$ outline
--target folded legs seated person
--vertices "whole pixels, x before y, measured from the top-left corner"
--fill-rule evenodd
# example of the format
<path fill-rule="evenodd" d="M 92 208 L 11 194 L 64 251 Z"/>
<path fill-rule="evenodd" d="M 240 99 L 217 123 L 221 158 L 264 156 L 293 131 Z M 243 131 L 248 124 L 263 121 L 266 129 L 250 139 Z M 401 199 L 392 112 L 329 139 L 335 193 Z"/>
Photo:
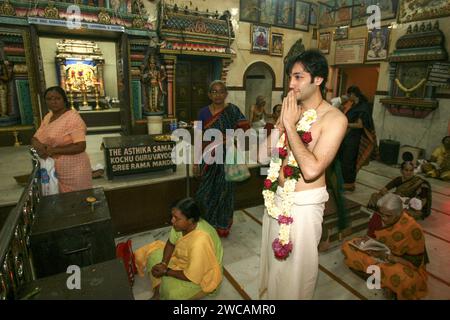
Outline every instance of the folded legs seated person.
<path fill-rule="evenodd" d="M 345 242 L 342 247 L 342 251 L 345 257 L 344 263 L 359 275 L 371 275 L 366 273 L 369 266 L 379 266 L 381 273 L 380 283 L 387 297 L 394 297 L 400 300 L 421 299 L 427 295 L 427 275 L 425 265 L 428 261 L 426 252 L 424 235 L 421 226 L 410 216 L 403 211 L 402 200 L 396 195 L 389 193 L 378 200 L 379 215 L 381 219 L 381 225 L 375 227 L 367 234 L 387 246 L 391 252 L 379 251 L 363 251 L 350 244 L 352 242 L 358 245 L 369 239 L 369 237 L 357 238 Z"/>
<path fill-rule="evenodd" d="M 425 161 L 421 167 L 422 171 L 428 176 L 434 178 L 438 178 L 445 181 L 450 181 L 450 136 L 447 136 L 442 139 L 442 144 L 434 150 L 431 157 L 429 162 Z"/>
<path fill-rule="evenodd" d="M 414 174 L 414 164 L 410 161 L 404 161 L 401 165 L 401 176 L 397 177 L 392 180 L 383 188 L 378 192 L 372 194 L 367 206 L 367 208 L 377 211 L 377 201 L 384 195 L 394 189 L 393 193 L 399 196 L 403 200 L 405 212 L 416 219 L 425 219 L 431 212 L 432 195 L 430 183 L 424 179 Z"/>
<path fill-rule="evenodd" d="M 151 279 L 154 295 L 152 299 L 171 300 L 178 300 L 199 299 L 215 291 L 221 283 L 223 274 L 222 265 L 223 250 L 221 242 L 215 229 L 207 222 L 200 218 L 200 209 L 192 198 L 186 198 L 174 205 L 171 210 L 172 217 L 171 221 L 172 225 L 169 238 L 166 243 L 159 240 L 151 243 L 135 251 L 136 265 L 140 276 L 144 276 L 145 267 Z"/>

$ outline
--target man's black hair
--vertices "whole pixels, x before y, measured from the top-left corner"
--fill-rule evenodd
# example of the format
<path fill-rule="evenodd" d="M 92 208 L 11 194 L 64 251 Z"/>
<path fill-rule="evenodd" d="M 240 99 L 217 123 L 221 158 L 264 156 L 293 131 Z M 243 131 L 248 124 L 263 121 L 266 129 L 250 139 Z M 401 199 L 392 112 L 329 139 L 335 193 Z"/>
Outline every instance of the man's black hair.
<path fill-rule="evenodd" d="M 315 77 L 320 77 L 324 79 L 320 85 L 321 90 L 323 93 L 328 77 L 328 63 L 326 59 L 322 53 L 319 50 L 311 49 L 305 51 L 299 55 L 291 59 L 286 65 L 286 72 L 289 76 L 291 74 L 293 66 L 298 62 L 302 64 L 304 68 L 311 76 L 311 83 L 313 83 Z"/>

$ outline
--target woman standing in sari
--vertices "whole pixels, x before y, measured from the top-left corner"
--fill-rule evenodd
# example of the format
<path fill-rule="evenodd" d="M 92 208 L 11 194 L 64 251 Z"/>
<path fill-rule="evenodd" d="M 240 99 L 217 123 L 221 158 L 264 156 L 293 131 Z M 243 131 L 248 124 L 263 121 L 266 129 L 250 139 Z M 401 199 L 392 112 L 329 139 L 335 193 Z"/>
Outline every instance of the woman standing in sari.
<path fill-rule="evenodd" d="M 339 153 L 344 181 L 344 189 L 348 191 L 355 191 L 355 182 L 357 173 L 362 166 L 367 164 L 374 155 L 377 150 L 376 138 L 373 120 L 371 116 L 367 99 L 361 92 L 357 86 L 350 86 L 347 91 L 348 98 L 353 104 L 345 113 L 348 120 L 348 127 L 346 135 L 342 143 Z"/>
<path fill-rule="evenodd" d="M 200 109 L 199 118 L 202 123 L 203 130 L 212 129 L 216 129 L 222 132 L 224 141 L 215 147 L 223 149 L 223 161 L 219 163 L 206 164 L 203 158 L 201 165 L 194 165 L 194 174 L 201 177 L 201 182 L 198 190 L 196 194 L 196 200 L 205 210 L 204 218 L 217 230 L 220 237 L 228 237 L 233 220 L 234 204 L 234 182 L 225 181 L 225 173 L 224 160 L 226 156 L 226 152 L 225 148 L 226 144 L 226 129 L 234 129 L 241 128 L 245 130 L 250 127 L 248 122 L 245 117 L 237 106 L 233 104 L 225 102 L 228 93 L 225 85 L 221 80 L 217 80 L 210 83 L 208 96 L 212 102 L 210 105 Z M 203 145 L 203 149 L 213 142 Z"/>
<path fill-rule="evenodd" d="M 89 158 L 85 151 L 86 147 L 86 125 L 80 116 L 77 111 L 70 109 L 67 97 L 65 91 L 59 86 L 49 87 L 45 92 L 44 96 L 47 106 L 50 111 L 44 118 L 39 128 L 31 140 L 31 144 L 36 150 L 39 156 L 44 159 L 51 156 L 55 161 L 55 169 L 58 180 L 59 192 L 62 193 L 87 189 L 92 188 L 92 171 Z"/>

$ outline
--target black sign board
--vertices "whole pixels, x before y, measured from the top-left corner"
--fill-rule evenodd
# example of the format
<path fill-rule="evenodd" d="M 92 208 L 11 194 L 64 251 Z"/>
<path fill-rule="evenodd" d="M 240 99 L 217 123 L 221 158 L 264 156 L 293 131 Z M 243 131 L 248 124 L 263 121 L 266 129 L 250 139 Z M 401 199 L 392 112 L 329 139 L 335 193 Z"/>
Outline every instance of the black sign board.
<path fill-rule="evenodd" d="M 119 176 L 169 169 L 176 171 L 176 166 L 172 160 L 172 150 L 175 146 L 175 142 L 171 141 L 156 141 L 155 138 L 159 135 L 136 135 L 132 136 L 108 137 L 103 138 L 103 143 L 106 172 L 109 181 L 115 176 Z"/>

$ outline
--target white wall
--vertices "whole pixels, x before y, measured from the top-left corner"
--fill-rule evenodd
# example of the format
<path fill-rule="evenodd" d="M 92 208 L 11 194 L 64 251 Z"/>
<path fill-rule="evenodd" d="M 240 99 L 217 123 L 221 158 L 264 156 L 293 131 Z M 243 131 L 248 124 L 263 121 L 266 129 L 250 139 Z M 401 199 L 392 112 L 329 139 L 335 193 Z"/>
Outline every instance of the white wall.
<path fill-rule="evenodd" d="M 450 116 L 450 99 L 439 99 L 439 108 L 423 119 L 419 119 L 395 116 L 391 115 L 387 109 L 379 103 L 380 96 L 376 96 L 374 103 L 373 116 L 377 134 L 379 139 L 390 139 L 399 141 L 401 145 L 408 145 L 420 148 L 425 149 L 425 157 L 429 158 L 433 150 L 441 143 L 441 139 L 447 135 L 447 129 Z"/>
<path fill-rule="evenodd" d="M 448 128 L 450 117 L 450 99 L 438 99 L 439 103 L 439 108 L 432 112 L 425 119 L 418 119 L 405 117 L 393 116 L 387 110 L 378 100 L 384 96 L 376 96 L 374 100 L 374 107 L 373 116 L 379 140 L 380 139 L 391 139 L 399 141 L 401 145 L 409 145 L 420 148 L 425 149 L 425 157 L 428 158 L 434 149 L 439 145 L 442 138 L 448 134 Z M 392 30 L 390 38 L 389 51 L 391 54 L 395 49 L 395 44 L 399 37 L 405 34 L 409 25 L 421 24 L 423 21 L 404 24 L 399 24 L 396 29 Z M 380 65 L 380 75 L 377 88 L 378 91 L 387 91 L 389 83 L 389 62 L 382 62 Z M 440 28 L 446 38 L 445 43 L 447 52 L 450 53 L 450 22 L 450 18 L 445 18 L 430 20 L 433 26 L 438 19 Z M 450 94 L 450 89 L 439 89 L 436 93 L 446 94 Z M 427 19 L 426 23 L 430 22 Z"/>

